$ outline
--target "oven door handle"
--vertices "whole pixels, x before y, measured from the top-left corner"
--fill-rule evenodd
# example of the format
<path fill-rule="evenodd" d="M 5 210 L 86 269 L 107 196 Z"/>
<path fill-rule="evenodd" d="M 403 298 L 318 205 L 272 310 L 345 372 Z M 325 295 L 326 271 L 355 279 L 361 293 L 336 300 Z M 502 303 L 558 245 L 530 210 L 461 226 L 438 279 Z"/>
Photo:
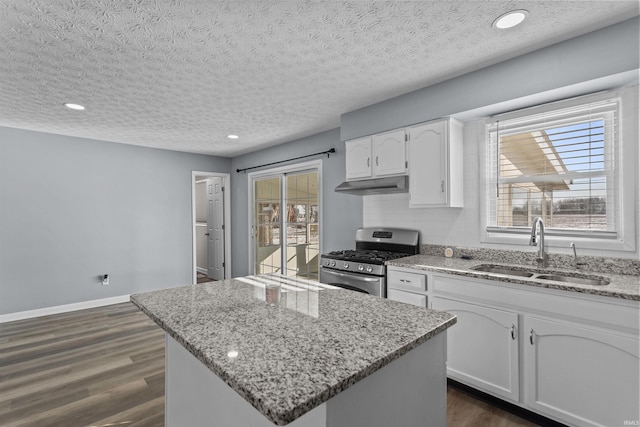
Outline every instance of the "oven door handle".
<path fill-rule="evenodd" d="M 360 274 L 354 273 L 346 273 L 340 272 L 333 270 L 327 270 L 327 273 L 341 277 L 356 278 L 359 280 L 369 282 L 375 282 L 379 281 L 380 277 L 373 278 L 367 277 Z"/>

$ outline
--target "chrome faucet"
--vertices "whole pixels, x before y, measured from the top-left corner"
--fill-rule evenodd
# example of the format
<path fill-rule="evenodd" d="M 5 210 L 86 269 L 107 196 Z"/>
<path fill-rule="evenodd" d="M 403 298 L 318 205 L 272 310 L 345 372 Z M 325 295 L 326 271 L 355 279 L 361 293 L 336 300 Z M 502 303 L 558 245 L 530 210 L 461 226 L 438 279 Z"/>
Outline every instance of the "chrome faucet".
<path fill-rule="evenodd" d="M 545 253 L 544 242 L 544 225 L 543 221 L 541 217 L 536 217 L 533 222 L 531 231 L 531 235 L 529 245 L 532 246 L 539 246 L 538 253 L 536 260 L 539 268 L 545 268 L 546 264 L 547 254 Z M 539 245 L 538 245 L 537 241 L 536 232 L 539 225 Z"/>

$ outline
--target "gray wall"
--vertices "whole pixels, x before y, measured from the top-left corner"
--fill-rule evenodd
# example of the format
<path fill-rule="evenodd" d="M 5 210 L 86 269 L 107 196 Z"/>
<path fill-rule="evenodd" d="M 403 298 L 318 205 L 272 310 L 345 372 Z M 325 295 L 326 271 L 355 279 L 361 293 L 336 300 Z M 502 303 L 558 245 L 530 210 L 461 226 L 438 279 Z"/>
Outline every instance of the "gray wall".
<path fill-rule="evenodd" d="M 600 78 L 637 69 L 640 55 L 640 18 L 637 17 L 623 22 L 531 53 L 376 104 L 343 114 L 341 118 L 341 140 L 346 140 L 454 114 Z"/>
<path fill-rule="evenodd" d="M 248 223 L 250 211 L 248 204 L 248 175 L 243 172 L 236 174 L 235 169 L 255 166 L 323 151 L 334 148 L 338 151 L 329 158 L 323 157 L 322 181 L 323 201 L 322 212 L 323 218 L 322 231 L 322 252 L 355 247 L 354 238 L 356 229 L 362 226 L 362 197 L 335 193 L 334 188 L 345 180 L 345 159 L 344 144 L 340 142 L 339 128 L 306 138 L 241 156 L 232 159 L 231 194 L 232 220 L 232 275 L 236 277 L 246 275 L 248 271 L 248 255 L 250 249 L 248 243 Z M 302 162 L 315 159 L 310 158 L 297 161 Z"/>
<path fill-rule="evenodd" d="M 0 314 L 15 312 L 123 295 L 191 283 L 192 271 L 191 170 L 229 173 L 231 159 L 183 153 L 0 127 Z M 104 273 L 110 274 L 110 286 L 101 286 L 97 281 L 97 276 Z"/>

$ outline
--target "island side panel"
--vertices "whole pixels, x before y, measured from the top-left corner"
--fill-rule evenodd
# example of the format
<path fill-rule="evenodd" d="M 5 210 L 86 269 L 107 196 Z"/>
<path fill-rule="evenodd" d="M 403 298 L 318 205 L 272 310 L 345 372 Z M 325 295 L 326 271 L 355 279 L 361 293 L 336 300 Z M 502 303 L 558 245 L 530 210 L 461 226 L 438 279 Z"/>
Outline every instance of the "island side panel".
<path fill-rule="evenodd" d="M 402 427 L 446 427 L 446 395 L 447 391 L 446 368 L 446 331 L 444 331 L 339 394 L 327 402 L 327 427 L 383 427 L 387 426 Z"/>
<path fill-rule="evenodd" d="M 289 427 L 389 427 L 412 427 L 417 425 L 429 427 L 446 427 L 446 330 L 412 350 L 291 423 Z M 166 374 L 165 425 L 169 427 L 188 425 L 192 427 L 212 425 L 242 427 L 270 427 L 274 425 L 166 333 Z"/>
<path fill-rule="evenodd" d="M 183 426 L 198 427 L 218 426 L 223 427 L 274 427 L 273 423 L 245 400 L 170 336 L 165 333 L 166 341 L 165 411 L 165 426 L 170 427 L 179 427 Z M 292 427 L 326 427 L 326 404 L 322 404 L 286 426 Z"/>

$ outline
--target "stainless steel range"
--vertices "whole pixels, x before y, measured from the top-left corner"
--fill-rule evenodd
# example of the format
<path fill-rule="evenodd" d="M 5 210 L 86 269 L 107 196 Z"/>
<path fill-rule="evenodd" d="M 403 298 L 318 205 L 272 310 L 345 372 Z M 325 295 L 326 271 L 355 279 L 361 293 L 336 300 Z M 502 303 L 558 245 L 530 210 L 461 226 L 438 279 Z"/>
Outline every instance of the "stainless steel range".
<path fill-rule="evenodd" d="M 377 296 L 386 297 L 386 270 L 385 261 L 391 260 L 419 253 L 419 232 L 415 230 L 392 228 L 361 228 L 356 231 L 356 250 L 340 250 L 321 255 L 320 282 Z"/>

